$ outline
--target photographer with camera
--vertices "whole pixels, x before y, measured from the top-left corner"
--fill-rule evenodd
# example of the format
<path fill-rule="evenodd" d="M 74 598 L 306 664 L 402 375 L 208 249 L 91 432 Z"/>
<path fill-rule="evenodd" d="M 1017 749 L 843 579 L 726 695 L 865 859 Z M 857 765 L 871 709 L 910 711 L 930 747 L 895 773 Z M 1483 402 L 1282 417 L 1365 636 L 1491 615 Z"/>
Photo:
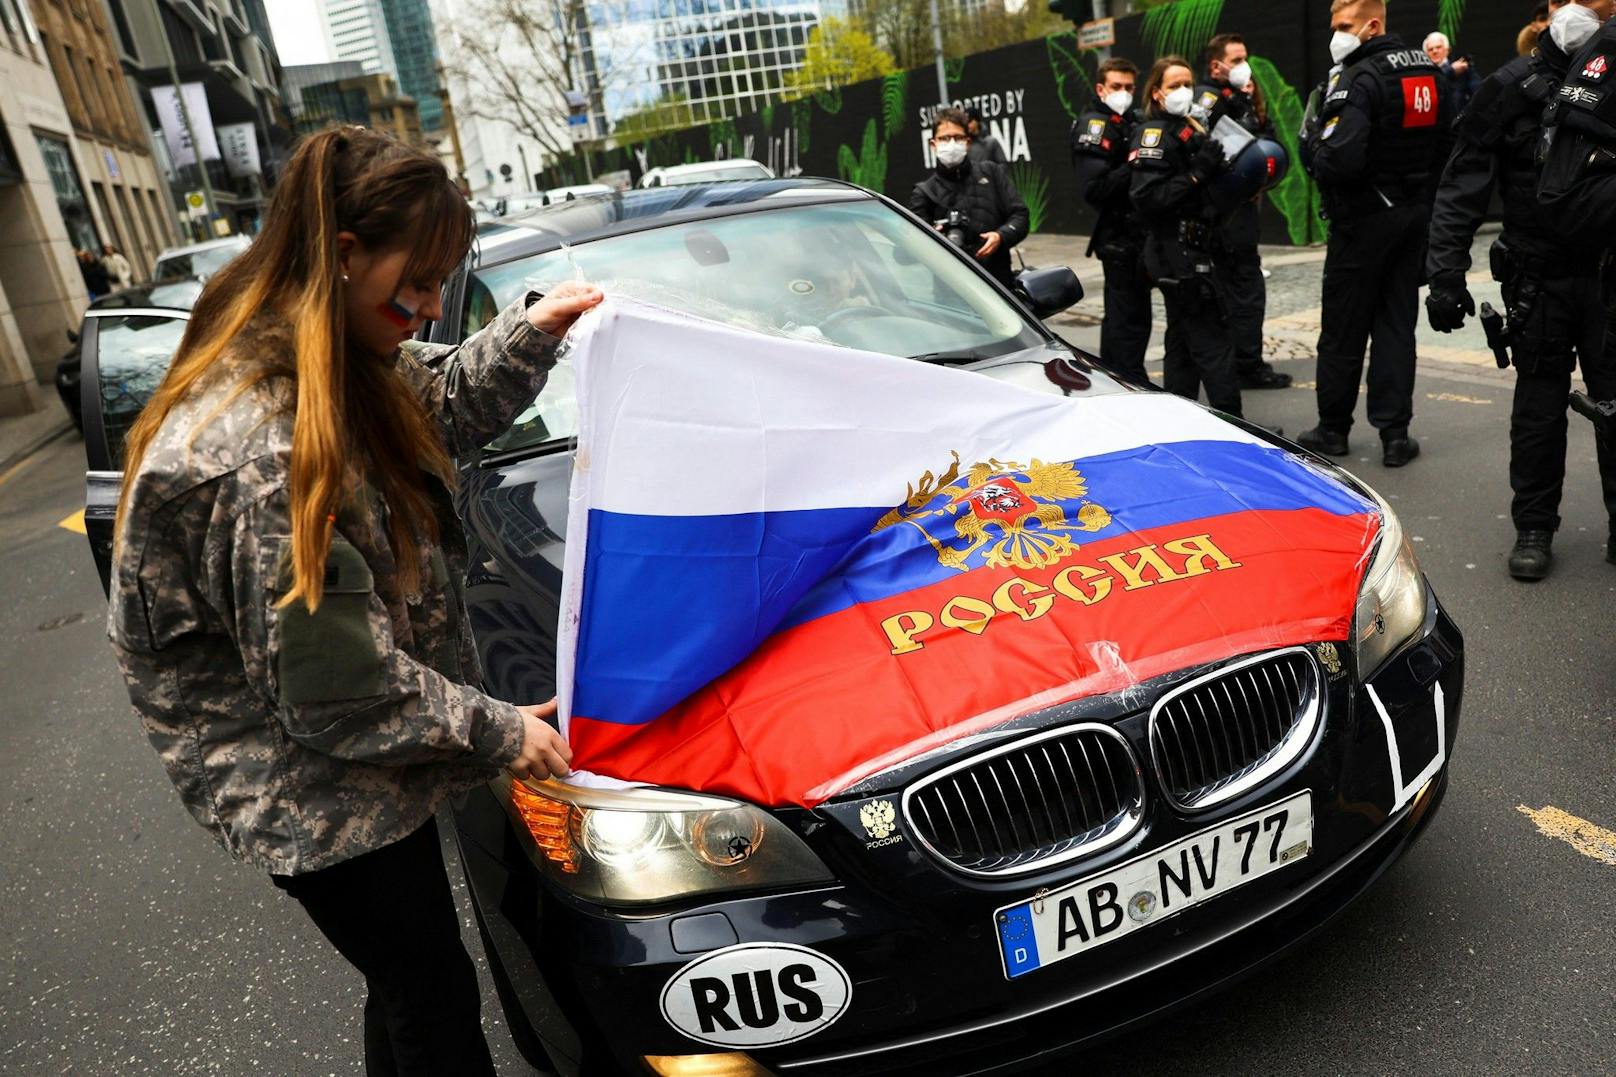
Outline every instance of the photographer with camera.
<path fill-rule="evenodd" d="M 970 160 L 967 116 L 960 109 L 944 108 L 936 116 L 930 145 L 937 162 L 934 173 L 916 185 L 910 197 L 909 208 L 982 263 L 984 269 L 1007 287 L 1013 286 L 1009 250 L 1028 235 L 1028 211 L 1004 167 L 990 162 Z"/>

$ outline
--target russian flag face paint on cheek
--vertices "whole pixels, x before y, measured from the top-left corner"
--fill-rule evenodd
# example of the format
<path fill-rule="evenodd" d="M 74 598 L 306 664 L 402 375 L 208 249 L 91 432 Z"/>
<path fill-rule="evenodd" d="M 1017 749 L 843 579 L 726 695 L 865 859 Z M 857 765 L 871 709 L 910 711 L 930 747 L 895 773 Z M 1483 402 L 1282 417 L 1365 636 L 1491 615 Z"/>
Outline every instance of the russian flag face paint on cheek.
<path fill-rule="evenodd" d="M 400 329 L 408 328 L 416 317 L 420 304 L 411 302 L 399 295 L 395 295 L 391 300 L 378 304 L 377 311 Z"/>

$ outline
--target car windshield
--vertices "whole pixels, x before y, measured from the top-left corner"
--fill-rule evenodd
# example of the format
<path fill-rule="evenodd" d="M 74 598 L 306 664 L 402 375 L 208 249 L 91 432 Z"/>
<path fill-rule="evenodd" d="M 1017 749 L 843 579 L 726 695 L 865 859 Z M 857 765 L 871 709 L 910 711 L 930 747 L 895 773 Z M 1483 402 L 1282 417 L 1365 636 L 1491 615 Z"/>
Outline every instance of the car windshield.
<path fill-rule="evenodd" d="M 468 285 L 461 331 L 469 336 L 528 289 L 540 291 L 580 276 L 601 284 L 604 290 L 761 332 L 908 357 L 965 361 L 1005 354 L 1037 345 L 1044 337 L 1003 295 L 936 237 L 878 201 L 785 208 L 683 223 L 599 240 L 472 272 Z M 570 371 L 563 361 L 544 392 L 489 449 L 523 448 L 572 436 L 577 426 Z"/>
<path fill-rule="evenodd" d="M 209 278 L 243 250 L 244 246 L 230 245 L 174 254 L 160 259 L 154 268 L 154 280 L 161 282 L 195 278 Z"/>
<path fill-rule="evenodd" d="M 125 435 L 161 381 L 178 348 L 187 323 L 183 318 L 152 315 L 118 315 L 97 318 L 96 350 L 99 379 L 98 388 L 109 456 L 115 469 L 121 468 Z"/>

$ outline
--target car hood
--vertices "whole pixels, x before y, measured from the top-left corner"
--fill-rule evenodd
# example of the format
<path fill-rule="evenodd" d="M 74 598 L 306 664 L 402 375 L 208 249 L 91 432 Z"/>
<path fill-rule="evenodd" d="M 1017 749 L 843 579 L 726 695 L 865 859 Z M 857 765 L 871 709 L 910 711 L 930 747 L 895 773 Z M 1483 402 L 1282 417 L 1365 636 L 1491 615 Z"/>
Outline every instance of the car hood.
<path fill-rule="evenodd" d="M 920 514 L 871 533 L 871 545 L 920 529 L 937 555 L 909 538 L 908 562 L 876 552 L 863 576 L 829 575 L 742 662 L 691 692 L 656 720 L 662 734 L 638 737 L 640 727 L 599 722 L 571 732 L 575 748 L 598 776 L 725 794 L 770 806 L 812 806 L 955 743 L 1076 701 L 1119 693 L 1181 670 L 1239 655 L 1314 641 L 1347 639 L 1360 583 L 1381 523 L 1377 506 L 1322 467 L 1277 445 L 1246 441 L 1185 440 L 1181 424 L 1127 452 L 1066 463 L 992 462 L 1004 507 L 963 496 L 986 488 L 967 471 L 926 476 L 941 492 L 957 485 L 968 510 Z M 474 540 L 487 554 L 472 581 L 473 617 L 495 690 L 512 698 L 538 698 L 554 684 L 553 656 L 571 462 L 556 453 L 473 473 L 461 490 Z M 992 378 L 1050 392 L 1130 400 L 1140 395 L 1054 345 L 975 365 Z M 1216 424 L 1204 411 L 1164 396 L 1161 405 L 1127 411 L 1193 425 Z M 644 617 L 711 617 L 714 608 L 645 611 Z M 984 562 L 963 573 L 948 552 L 967 548 Z M 520 689 L 511 678 L 513 668 L 540 682 Z M 883 575 L 906 574 L 897 588 Z"/>

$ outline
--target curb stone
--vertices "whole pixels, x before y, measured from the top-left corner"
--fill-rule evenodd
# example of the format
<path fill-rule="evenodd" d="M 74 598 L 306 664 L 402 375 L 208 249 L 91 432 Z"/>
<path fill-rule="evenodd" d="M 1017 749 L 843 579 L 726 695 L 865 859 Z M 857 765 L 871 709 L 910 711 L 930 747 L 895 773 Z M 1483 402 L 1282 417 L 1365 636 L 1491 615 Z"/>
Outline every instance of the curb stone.
<path fill-rule="evenodd" d="M 70 419 L 63 416 L 59 423 L 48 429 L 17 450 L 11 452 L 0 458 L 0 474 L 4 473 L 67 434 L 72 433 L 74 429 Z"/>

